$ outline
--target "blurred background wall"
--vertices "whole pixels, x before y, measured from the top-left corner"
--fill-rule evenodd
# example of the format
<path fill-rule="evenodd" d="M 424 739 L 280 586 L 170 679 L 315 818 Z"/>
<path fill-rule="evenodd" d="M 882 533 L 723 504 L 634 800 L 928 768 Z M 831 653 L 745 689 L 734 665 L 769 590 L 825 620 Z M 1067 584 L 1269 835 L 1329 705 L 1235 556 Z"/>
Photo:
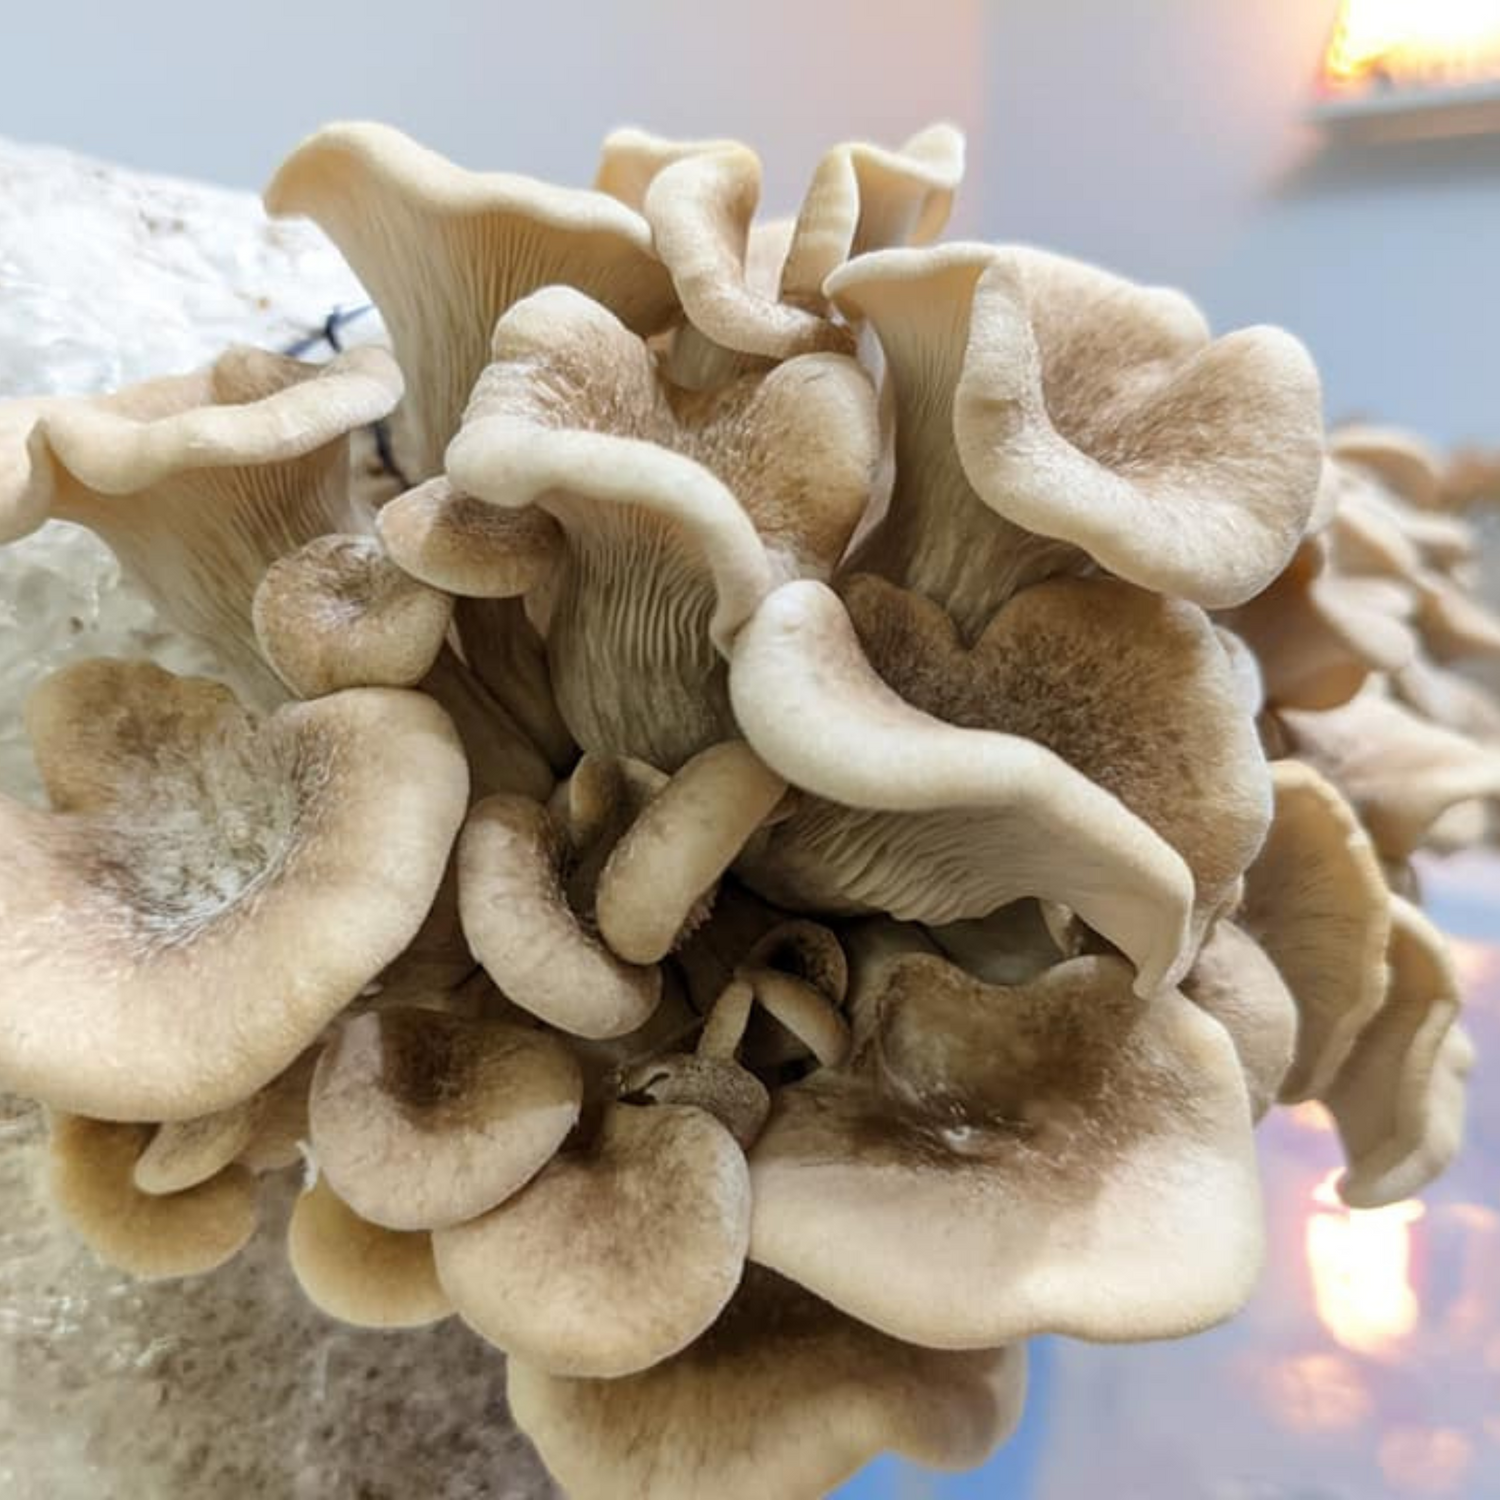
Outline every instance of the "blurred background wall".
<path fill-rule="evenodd" d="M 1201 300 L 1219 325 L 1280 321 L 1309 342 L 1325 374 L 1330 417 L 1362 413 L 1411 425 L 1442 442 L 1500 438 L 1500 393 L 1490 365 L 1500 339 L 1494 248 L 1500 240 L 1500 136 L 1363 148 L 1336 145 L 1303 119 L 1336 0 L 767 0 L 735 8 L 692 0 L 563 0 L 517 6 L 488 0 L 265 0 L 236 10 L 168 0 L 113 7 L 68 1 L 8 8 L 0 134 L 58 143 L 154 169 L 256 187 L 294 140 L 329 117 L 379 115 L 470 165 L 498 165 L 574 183 L 588 179 L 599 135 L 624 120 L 672 133 L 736 134 L 757 144 L 767 164 L 767 203 L 789 207 L 822 144 L 852 134 L 892 141 L 932 117 L 949 116 L 970 131 L 971 171 L 958 230 L 1029 241 L 1092 258 L 1138 278 L 1178 283 Z"/>

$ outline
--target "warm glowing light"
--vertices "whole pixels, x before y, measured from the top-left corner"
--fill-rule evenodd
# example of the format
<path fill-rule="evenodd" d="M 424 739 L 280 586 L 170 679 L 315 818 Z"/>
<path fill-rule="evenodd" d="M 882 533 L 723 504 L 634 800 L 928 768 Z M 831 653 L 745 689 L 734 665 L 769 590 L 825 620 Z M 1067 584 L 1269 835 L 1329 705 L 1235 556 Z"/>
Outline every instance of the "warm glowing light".
<path fill-rule="evenodd" d="M 1449 936 L 1448 947 L 1461 983 L 1464 996 L 1479 997 L 1500 978 L 1500 949 L 1493 944 Z"/>
<path fill-rule="evenodd" d="M 1281 1423 L 1297 1432 L 1338 1431 L 1356 1427 L 1370 1416 L 1374 1402 L 1360 1370 L 1347 1356 L 1332 1352 L 1303 1354 L 1276 1362 L 1266 1370 L 1263 1383 L 1267 1400 Z"/>
<path fill-rule="evenodd" d="M 1324 77 L 1335 89 L 1375 85 L 1414 86 L 1466 83 L 1500 76 L 1500 0 L 1344 0 L 1324 60 Z"/>
<path fill-rule="evenodd" d="M 1381 1440 L 1378 1451 L 1379 1464 L 1388 1481 L 1399 1493 L 1440 1496 L 1455 1493 L 1467 1475 L 1474 1457 L 1472 1440 L 1457 1428 L 1426 1428 L 1414 1426 L 1392 1428 Z"/>
<path fill-rule="evenodd" d="M 1390 1353 L 1415 1330 L 1421 1306 L 1410 1282 L 1411 1226 L 1425 1214 L 1422 1204 L 1409 1200 L 1376 1210 L 1351 1211 L 1341 1205 L 1335 1190 L 1336 1170 L 1320 1182 L 1312 1194 L 1316 1208 L 1306 1221 L 1305 1242 L 1318 1316 L 1333 1338 L 1346 1349 L 1372 1357 Z"/>

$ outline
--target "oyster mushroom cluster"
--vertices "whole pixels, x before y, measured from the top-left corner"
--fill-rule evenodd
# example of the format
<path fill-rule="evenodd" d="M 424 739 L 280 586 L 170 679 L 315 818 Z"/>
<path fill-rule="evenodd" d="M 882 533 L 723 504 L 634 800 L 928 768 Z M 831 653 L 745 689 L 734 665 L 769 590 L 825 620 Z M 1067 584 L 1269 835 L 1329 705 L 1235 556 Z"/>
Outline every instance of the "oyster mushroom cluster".
<path fill-rule="evenodd" d="M 795 220 L 757 221 L 760 163 L 739 143 L 612 135 L 589 191 L 464 170 L 378 125 L 334 125 L 297 148 L 266 194 L 272 212 L 310 215 L 333 237 L 377 304 L 390 340 L 311 364 L 253 348 L 101 398 L 48 397 L 0 404 L 0 541 L 61 518 L 97 531 L 177 630 L 213 648 L 225 680 L 178 677 L 145 662 L 89 661 L 53 675 L 25 706 L 48 809 L 0 797 L 0 1085 L 48 1106 L 55 1201 L 100 1256 L 145 1278 L 208 1272 L 254 1234 L 266 1174 L 302 1171 L 286 1254 L 307 1295 L 336 1318 L 393 1329 L 456 1315 L 507 1356 L 512 1411 L 575 1500 L 817 1497 L 885 1448 L 949 1468 L 979 1464 L 1020 1419 L 1028 1337 L 1050 1332 L 1108 1341 L 1181 1337 L 1231 1316 L 1254 1288 L 1264 1245 L 1252 1127 L 1275 1104 L 1321 1100 L 1345 1142 L 1345 1201 L 1377 1206 L 1419 1190 L 1458 1149 L 1470 1060 L 1453 964 L 1420 906 L 1414 852 L 1484 840 L 1500 781 L 1500 706 L 1453 664 L 1500 652 L 1500 623 L 1470 598 L 1473 541 L 1419 444 L 1369 428 L 1325 435 L 1316 370 L 1296 339 L 1269 327 L 1214 336 L 1191 301 L 1031 247 L 936 242 L 961 176 L 962 140 L 936 125 L 894 150 L 844 143 L 822 156 Z M 389 463 L 373 477 L 350 454 L 387 421 Z"/>

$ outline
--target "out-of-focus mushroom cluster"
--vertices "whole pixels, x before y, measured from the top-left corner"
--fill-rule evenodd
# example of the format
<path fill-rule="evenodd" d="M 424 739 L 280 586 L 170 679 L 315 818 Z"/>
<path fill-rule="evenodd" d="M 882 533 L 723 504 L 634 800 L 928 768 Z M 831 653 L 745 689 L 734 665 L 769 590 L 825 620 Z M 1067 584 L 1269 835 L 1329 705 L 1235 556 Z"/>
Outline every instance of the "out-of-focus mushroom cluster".
<path fill-rule="evenodd" d="M 759 162 L 738 143 L 611 136 L 591 191 L 462 170 L 381 126 L 339 125 L 313 136 L 279 170 L 268 205 L 318 220 L 372 293 L 392 341 L 313 365 L 252 349 L 99 399 L 51 397 L 0 405 L 0 540 L 60 517 L 96 530 L 179 630 L 216 650 L 228 684 L 101 660 L 55 674 L 26 705 L 49 810 L 0 797 L 0 1084 L 50 1107 L 55 1200 L 103 1258 L 148 1278 L 209 1271 L 254 1233 L 261 1174 L 304 1170 L 287 1256 L 307 1295 L 337 1318 L 391 1328 L 457 1315 L 508 1356 L 512 1410 L 576 1500 L 819 1496 L 884 1448 L 942 1467 L 979 1463 L 1020 1417 L 1026 1338 L 1046 1331 L 1110 1341 L 1183 1336 L 1230 1316 L 1251 1292 L 1264 1250 L 1252 1127 L 1274 1104 L 1321 1100 L 1345 1141 L 1345 1200 L 1372 1207 L 1418 1191 L 1457 1150 L 1470 1055 L 1444 940 L 1420 911 L 1414 852 L 1484 840 L 1500 785 L 1500 705 L 1454 664 L 1500 653 L 1500 623 L 1471 598 L 1472 540 L 1419 444 L 1369 428 L 1325 434 L 1316 371 L 1294 338 L 1266 327 L 1214 337 L 1190 301 L 1030 247 L 936 243 L 961 175 L 962 141 L 940 125 L 891 150 L 849 143 L 825 154 L 795 220 L 758 222 Z M 393 459 L 380 486 L 351 471 L 350 442 L 389 416 Z"/>

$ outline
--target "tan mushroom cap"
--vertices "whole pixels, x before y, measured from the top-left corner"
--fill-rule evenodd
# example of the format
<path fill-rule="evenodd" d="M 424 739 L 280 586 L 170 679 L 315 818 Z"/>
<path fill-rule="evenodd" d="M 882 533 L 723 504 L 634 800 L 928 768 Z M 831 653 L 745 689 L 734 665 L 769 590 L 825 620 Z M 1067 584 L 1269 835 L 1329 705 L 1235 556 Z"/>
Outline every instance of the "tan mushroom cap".
<path fill-rule="evenodd" d="M 1249 1297 L 1262 1262 L 1262 1218 L 1250 1117 L 1239 1060 L 1225 1030 L 1174 990 L 1143 1001 L 1132 994 L 1130 968 L 1114 958 L 1075 958 L 1016 988 L 986 986 L 943 960 L 918 954 L 887 963 L 877 1025 L 860 1076 L 827 1071 L 781 1091 L 751 1158 L 754 1207 L 750 1256 L 887 1334 L 934 1348 L 984 1348 L 1047 1331 L 1106 1341 L 1182 1336 L 1222 1320 Z"/>
<path fill-rule="evenodd" d="M 251 598 L 268 564 L 324 532 L 358 530 L 359 511 L 349 492 L 348 433 L 387 414 L 402 392 L 401 374 L 385 350 L 357 348 L 320 367 L 251 348 L 233 348 L 200 372 L 141 383 L 109 396 L 30 403 L 42 413 L 35 425 L 7 419 L 0 404 L 0 540 L 23 535 L 49 516 L 87 526 L 109 545 L 173 627 L 211 645 L 257 702 L 274 703 L 286 696 L 257 653 L 251 625 Z"/>
<path fill-rule="evenodd" d="M 148 1126 L 100 1121 L 59 1113 L 52 1116 L 49 1165 L 51 1197 L 66 1221 L 106 1263 L 143 1279 L 173 1278 L 209 1272 L 228 1261 L 248 1242 L 256 1227 L 258 1212 L 256 1179 L 241 1167 L 230 1166 L 185 1191 L 158 1196 L 141 1191 L 132 1180 L 136 1163 L 151 1134 Z"/>
<path fill-rule="evenodd" d="M 430 1235 L 394 1231 L 365 1221 L 344 1204 L 326 1182 L 320 1180 L 298 1197 L 287 1228 L 287 1255 L 292 1271 L 309 1300 L 330 1316 L 363 1328 L 404 1328 L 424 1326 L 450 1316 L 454 1308 L 436 1278 Z"/>
<path fill-rule="evenodd" d="M 563 540 L 556 522 L 538 507 L 509 512 L 459 492 L 446 477 L 438 476 L 402 494 L 380 509 L 375 526 L 387 553 L 402 570 L 434 588 L 456 595 L 484 598 L 506 598 L 522 595 L 542 581 L 557 564 Z"/>
<path fill-rule="evenodd" d="M 607 1038 L 631 1032 L 646 1022 L 662 994 L 660 969 L 629 964 L 614 954 L 585 926 L 568 904 L 561 873 L 569 851 L 561 827 L 544 806 L 523 797 L 502 795 L 486 799 L 473 809 L 458 845 L 460 908 L 464 930 L 473 952 L 502 991 L 518 1005 L 565 1031 L 589 1038 Z"/>
<path fill-rule="evenodd" d="M 512 1024 L 399 1006 L 345 1021 L 323 1052 L 313 1081 L 309 1103 L 312 1146 L 320 1169 L 341 1199 L 363 1218 L 388 1229 L 411 1230 L 443 1227 L 482 1214 L 520 1189 L 552 1158 L 579 1118 L 583 1076 L 559 1038 Z"/>
<path fill-rule="evenodd" d="M 735 643 L 730 685 L 737 719 L 756 752 L 794 786 L 823 801 L 804 800 L 739 869 L 766 896 L 815 910 L 885 910 L 900 918 L 936 923 L 981 916 L 1024 896 L 1044 895 L 1069 905 L 1135 962 L 1143 994 L 1172 982 L 1185 969 L 1194 884 L 1186 863 L 1145 821 L 1043 744 L 1017 735 L 944 723 L 903 700 L 873 671 L 845 608 L 831 591 L 815 582 L 794 582 L 771 595 Z M 1228 681 L 1229 670 L 1210 632 L 1206 639 Z"/>
<path fill-rule="evenodd" d="M 157 1128 L 135 1163 L 132 1174 L 134 1185 L 143 1192 L 156 1195 L 180 1192 L 203 1183 L 233 1163 L 253 1140 L 256 1126 L 256 1109 L 254 1099 L 240 1102 L 220 1111 L 188 1120 L 166 1122 Z"/>
<path fill-rule="evenodd" d="M 897 405 L 897 484 L 889 512 L 860 564 L 944 603 L 969 635 L 1047 553 L 1023 534 L 1074 546 L 1125 580 L 1214 609 L 1241 603 L 1262 589 L 1285 565 L 1311 514 L 1322 471 L 1322 427 L 1317 374 L 1303 346 L 1279 329 L 1253 327 L 1212 341 L 1200 312 L 1177 292 L 1139 287 L 1084 264 L 1029 248 L 955 244 L 928 250 L 891 250 L 861 257 L 829 277 L 828 290 L 844 313 L 870 319 L 888 359 Z"/>
<path fill-rule="evenodd" d="M 237 1159 L 256 1174 L 283 1170 L 305 1161 L 310 1137 L 308 1118 L 308 1097 L 319 1049 L 315 1046 L 308 1049 L 287 1069 L 258 1092 L 253 1101 L 254 1132 Z"/>
<path fill-rule="evenodd" d="M 1392 676 L 1391 684 L 1397 697 L 1421 716 L 1443 727 L 1479 740 L 1500 741 L 1500 699 L 1471 678 L 1438 666 L 1419 655 Z"/>
<path fill-rule="evenodd" d="M 770 1092 L 755 1074 L 728 1057 L 715 1055 L 701 1044 L 697 1054 L 672 1053 L 660 1056 L 626 1071 L 621 1078 L 619 1098 L 630 1104 L 690 1106 L 708 1114 L 725 1127 L 741 1149 L 747 1151 L 761 1132 L 771 1108 Z"/>
<path fill-rule="evenodd" d="M 668 954 L 725 871 L 782 800 L 787 783 L 769 769 L 742 739 L 709 747 L 685 763 L 647 805 L 615 845 L 598 879 L 596 918 L 600 933 L 609 948 L 627 962 L 643 965 L 658 962 Z"/>
<path fill-rule="evenodd" d="M 1003 906 L 987 916 L 939 925 L 928 929 L 927 935 L 947 959 L 977 978 L 994 985 L 1025 984 L 1060 961 L 1077 955 L 1064 949 L 1054 935 L 1042 902 L 1026 899 Z"/>
<path fill-rule="evenodd" d="M 1378 857 L 1355 812 L 1336 788 L 1309 766 L 1293 759 L 1272 763 L 1275 813 L 1265 846 L 1246 876 L 1245 902 L 1236 922 L 1260 944 L 1295 999 L 1298 1015 L 1295 1058 L 1282 1083 L 1279 1097 L 1289 1103 L 1319 1096 L 1347 1057 L 1356 1037 L 1379 1008 L 1385 987 L 1385 953 L 1389 930 L 1389 896 Z"/>
<path fill-rule="evenodd" d="M 509 1360 L 507 1393 L 512 1413 L 573 1500 L 617 1500 L 624 1495 L 650 1495 L 652 1500 L 818 1500 L 885 1449 L 928 1467 L 959 1469 L 976 1467 L 1014 1430 L 1020 1419 L 1027 1379 L 1024 1347 L 944 1353 L 900 1343 L 844 1316 L 784 1279 L 750 1266 L 743 1287 L 711 1329 L 681 1354 L 643 1373 L 620 1380 L 577 1380 L 553 1376 L 518 1358 Z"/>
<path fill-rule="evenodd" d="M 1471 597 L 1468 592 L 1439 574 L 1427 572 L 1417 579 L 1418 598 L 1416 625 L 1427 653 L 1440 662 L 1479 658 L 1493 661 L 1500 656 L 1500 618 Z"/>
<path fill-rule="evenodd" d="M 1408 621 L 1413 608 L 1409 590 L 1384 578 L 1343 576 L 1330 572 L 1327 545 L 1321 537 L 1305 540 L 1282 573 L 1251 601 L 1219 618 L 1249 645 L 1259 665 L 1269 701 L 1279 706 L 1325 711 L 1350 701 L 1373 672 L 1397 672 L 1413 659 L 1419 643 Z"/>
<path fill-rule="evenodd" d="M 728 1130 L 700 1109 L 667 1105 L 617 1105 L 606 1112 L 597 1137 L 585 1154 L 560 1156 L 524 1190 L 485 1216 L 433 1235 L 439 1275 L 461 1316 L 484 1337 L 507 1352 L 552 1373 L 612 1378 L 648 1367 L 678 1352 L 711 1325 L 739 1283 L 749 1236 L 750 1188 L 743 1154 Z"/>
<path fill-rule="evenodd" d="M 1382 1007 L 1364 1030 L 1323 1097 L 1339 1129 L 1349 1167 L 1338 1185 L 1341 1197 L 1353 1208 L 1376 1208 L 1412 1195 L 1445 1169 L 1461 1142 L 1464 1116 L 1464 1078 L 1473 1054 L 1462 1038 L 1450 1044 L 1461 1003 L 1460 985 L 1442 933 L 1411 904 L 1392 897 L 1388 986 Z"/>
<path fill-rule="evenodd" d="M 1371 474 L 1403 499 L 1421 507 L 1436 507 L 1440 502 L 1441 465 L 1434 451 L 1416 435 L 1392 428 L 1352 423 L 1337 430 L 1330 436 L 1329 449 L 1334 458 Z"/>
<path fill-rule="evenodd" d="M 669 271 L 678 296 L 692 326 L 724 349 L 779 360 L 822 351 L 849 351 L 853 342 L 850 332 L 817 312 L 759 293 L 746 276 L 747 244 L 761 189 L 761 165 L 753 150 L 730 142 L 718 148 L 684 155 L 662 167 L 646 190 L 642 211 L 651 227 L 654 247 Z"/>
<path fill-rule="evenodd" d="M 719 655 L 770 588 L 784 576 L 830 573 L 865 507 L 879 446 L 873 388 L 855 361 L 834 355 L 807 356 L 701 395 L 686 395 L 662 381 L 653 352 L 603 308 L 569 288 L 553 286 L 515 306 L 495 328 L 495 363 L 486 370 L 447 459 L 450 478 L 465 492 L 512 510 L 538 504 L 557 518 L 567 536 L 566 555 L 544 626 L 558 706 L 578 742 L 587 750 L 635 756 L 670 772 L 707 745 L 734 735 Z"/>
<path fill-rule="evenodd" d="M 825 280 L 850 258 L 876 249 L 934 241 L 946 224 L 964 168 L 964 136 L 953 126 L 940 122 L 922 129 L 893 151 L 863 142 L 846 142 L 829 149 L 819 161 L 792 232 L 781 280 L 782 295 L 792 302 L 821 307 Z"/>
<path fill-rule="evenodd" d="M 412 940 L 433 900 L 467 800 L 467 769 L 451 724 L 431 699 L 397 689 L 357 689 L 253 719 L 218 683 L 175 676 L 146 663 L 83 662 L 51 676 L 27 703 L 27 726 L 54 812 L 43 812 L 0 798 L 0 943 L 8 975 L 0 1015 L 0 1083 L 60 1108 L 104 1118 L 170 1120 L 205 1115 L 244 1099 L 279 1073 Z"/>
<path fill-rule="evenodd" d="M 938 606 L 872 576 L 854 576 L 843 583 L 844 602 L 872 667 L 884 682 L 914 707 L 945 723 L 1015 735 L 1044 746 L 1123 803 L 1183 857 L 1194 877 L 1197 907 L 1204 914 L 1219 910 L 1264 837 L 1270 814 L 1269 778 L 1252 717 L 1243 707 L 1240 683 L 1207 616 L 1191 604 L 1143 592 L 1117 580 L 1058 578 L 1033 585 L 1007 601 L 969 647 L 961 643 L 955 623 Z"/>
<path fill-rule="evenodd" d="M 1500 798 L 1500 751 L 1425 721 L 1395 703 L 1367 691 L 1337 709 L 1317 714 L 1287 711 L 1281 715 L 1292 753 L 1317 767 L 1347 795 L 1381 855 L 1389 861 L 1402 861 L 1421 845 L 1439 814 L 1460 803 Z"/>
<path fill-rule="evenodd" d="M 452 615 L 452 598 L 410 576 L 383 555 L 379 543 L 366 536 L 331 534 L 316 539 L 271 565 L 254 594 L 252 614 L 256 635 L 267 660 L 296 696 L 313 699 L 345 688 L 370 686 L 411 687 L 420 682 L 431 669 L 443 645 Z"/>
<path fill-rule="evenodd" d="M 286 158 L 264 195 L 271 214 L 308 214 L 331 236 L 377 304 L 409 382 L 414 427 L 414 479 L 427 479 L 441 471 L 443 449 L 457 428 L 471 388 L 486 362 L 490 331 L 506 308 L 539 287 L 558 282 L 576 286 L 610 307 L 631 327 L 647 334 L 665 325 L 677 307 L 667 274 L 652 252 L 649 228 L 640 216 L 604 193 L 561 188 L 520 176 L 467 171 L 385 125 L 342 122 L 317 131 Z"/>
<path fill-rule="evenodd" d="M 637 127 L 627 126 L 610 131 L 604 139 L 593 184 L 594 190 L 606 193 L 638 212 L 642 209 L 649 186 L 664 168 L 689 157 L 739 149 L 739 143 L 727 138 L 681 140 L 659 136 Z"/>
<path fill-rule="evenodd" d="M 1276 1102 L 1296 1051 L 1299 1014 L 1297 1004 L 1276 966 L 1258 942 L 1232 921 L 1221 918 L 1210 932 L 1181 988 L 1184 994 L 1226 1029 L 1234 1043 L 1244 1074 L 1253 1120 L 1259 1122 Z"/>

